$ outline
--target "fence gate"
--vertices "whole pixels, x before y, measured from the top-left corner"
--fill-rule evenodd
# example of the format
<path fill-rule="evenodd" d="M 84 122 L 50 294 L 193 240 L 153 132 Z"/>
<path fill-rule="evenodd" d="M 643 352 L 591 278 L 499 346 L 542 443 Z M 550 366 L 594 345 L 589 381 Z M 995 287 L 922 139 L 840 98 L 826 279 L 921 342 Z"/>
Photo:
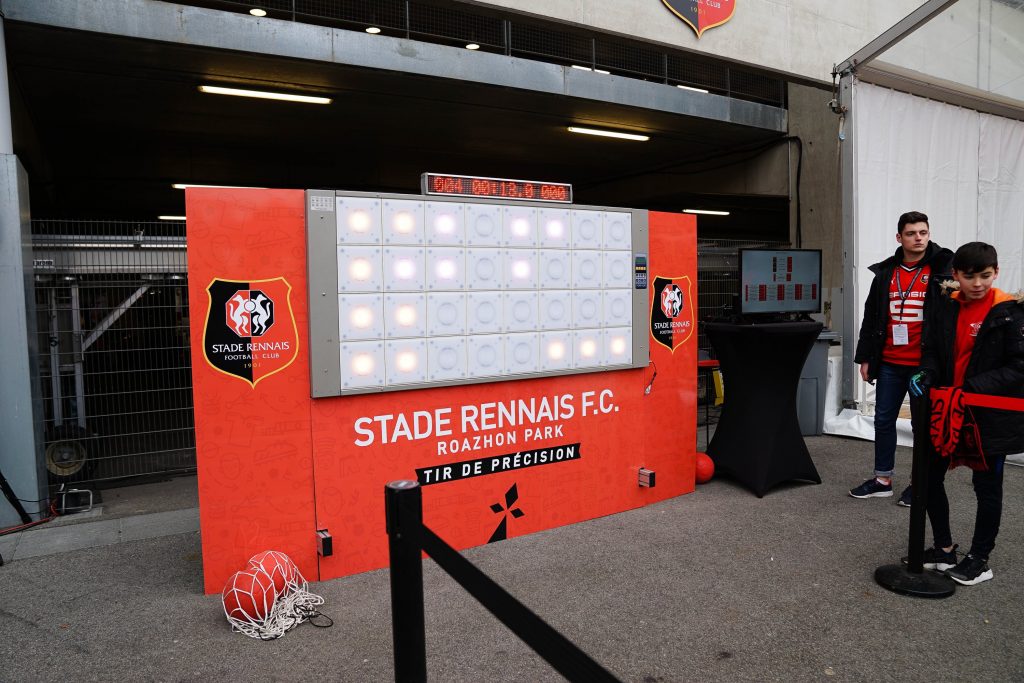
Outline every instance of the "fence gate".
<path fill-rule="evenodd" d="M 32 230 L 40 376 L 45 409 L 44 459 L 51 485 L 108 482 L 171 473 L 195 472 L 185 235 L 184 222 L 34 221 Z"/>

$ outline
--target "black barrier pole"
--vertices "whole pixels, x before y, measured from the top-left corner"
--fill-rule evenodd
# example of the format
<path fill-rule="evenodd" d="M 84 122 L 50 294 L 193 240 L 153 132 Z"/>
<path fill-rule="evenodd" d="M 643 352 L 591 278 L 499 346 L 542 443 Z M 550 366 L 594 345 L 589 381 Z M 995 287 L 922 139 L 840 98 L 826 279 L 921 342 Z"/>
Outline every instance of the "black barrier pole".
<path fill-rule="evenodd" d="M 421 539 L 422 531 L 422 491 L 416 481 L 392 481 L 385 486 L 386 526 L 389 539 L 390 578 L 395 680 L 400 683 L 413 682 L 418 683 L 427 681 L 425 643 L 425 629 Z"/>
<path fill-rule="evenodd" d="M 32 522 L 31 518 L 27 513 L 11 487 L 1 471 L 0 472 L 0 489 L 17 513 L 23 524 L 28 524 Z"/>
<path fill-rule="evenodd" d="M 955 583 L 948 576 L 932 571 L 923 571 L 923 555 L 930 460 L 935 457 L 930 442 L 930 401 L 927 393 L 921 397 L 910 397 L 918 419 L 913 421 L 912 501 L 909 527 L 908 564 L 891 564 L 878 567 L 874 574 L 876 582 L 882 586 L 897 593 L 918 597 L 943 598 L 951 596 L 955 591 Z"/>

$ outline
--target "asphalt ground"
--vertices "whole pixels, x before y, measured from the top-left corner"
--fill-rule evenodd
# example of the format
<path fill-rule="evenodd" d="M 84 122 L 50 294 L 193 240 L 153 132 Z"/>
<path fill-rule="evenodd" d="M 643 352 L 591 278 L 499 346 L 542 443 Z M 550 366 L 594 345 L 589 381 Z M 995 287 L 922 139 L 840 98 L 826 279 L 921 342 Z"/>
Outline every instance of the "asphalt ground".
<path fill-rule="evenodd" d="M 464 555 L 624 681 L 648 683 L 675 681 L 1024 681 L 1024 587 L 1020 569 L 1024 560 L 1024 468 L 1007 467 L 1002 530 L 990 563 L 996 578 L 974 587 L 960 587 L 949 599 L 929 600 L 893 594 L 873 582 L 875 567 L 897 561 L 907 550 L 909 511 L 889 499 L 855 500 L 846 493 L 871 472 L 872 443 L 832 437 L 806 439 L 824 483 L 784 485 L 760 499 L 728 480 L 714 480 L 691 494 L 640 509 L 464 551 Z M 335 620 L 331 629 L 303 624 L 278 640 L 262 642 L 231 632 L 222 614 L 219 596 L 202 596 L 200 537 L 195 531 L 15 560 L 0 568 L 0 681 L 386 681 L 393 680 L 388 570 L 310 585 L 327 600 L 322 610 Z M 563 679 L 428 559 L 424 564 L 428 673 L 433 681 L 554 681 Z M 973 526 L 974 502 L 969 473 L 961 468 L 947 478 L 955 541 L 966 549 Z M 901 448 L 897 458 L 896 494 L 909 479 L 910 452 Z"/>

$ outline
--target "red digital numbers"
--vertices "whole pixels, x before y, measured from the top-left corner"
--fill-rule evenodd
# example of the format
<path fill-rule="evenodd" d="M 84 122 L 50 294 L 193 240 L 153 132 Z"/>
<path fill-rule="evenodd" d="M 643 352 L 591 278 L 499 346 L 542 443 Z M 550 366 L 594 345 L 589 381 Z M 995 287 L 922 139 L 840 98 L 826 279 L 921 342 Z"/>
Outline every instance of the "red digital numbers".
<path fill-rule="evenodd" d="M 427 194 L 479 197 L 489 197 L 521 200 L 572 203 L 571 184 L 547 184 L 530 181 L 524 181 L 430 174 L 424 174 L 423 191 Z"/>

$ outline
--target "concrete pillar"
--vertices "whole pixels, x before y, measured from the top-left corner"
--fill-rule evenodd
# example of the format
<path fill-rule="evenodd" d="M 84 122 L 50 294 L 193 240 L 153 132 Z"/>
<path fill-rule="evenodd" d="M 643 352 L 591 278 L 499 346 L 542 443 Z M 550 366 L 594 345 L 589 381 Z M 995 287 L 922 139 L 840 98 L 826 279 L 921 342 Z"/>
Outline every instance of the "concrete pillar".
<path fill-rule="evenodd" d="M 17 497 L 25 501 L 42 500 L 46 493 L 46 478 L 42 457 L 42 408 L 37 360 L 38 356 L 29 212 L 28 176 L 13 152 L 5 47 L 3 43 L 3 24 L 0 16 L 0 468 Z M 19 516 L 4 497 L 0 495 L 0 528 L 20 523 Z M 46 502 L 24 502 L 23 506 L 29 514 L 47 510 Z"/>

